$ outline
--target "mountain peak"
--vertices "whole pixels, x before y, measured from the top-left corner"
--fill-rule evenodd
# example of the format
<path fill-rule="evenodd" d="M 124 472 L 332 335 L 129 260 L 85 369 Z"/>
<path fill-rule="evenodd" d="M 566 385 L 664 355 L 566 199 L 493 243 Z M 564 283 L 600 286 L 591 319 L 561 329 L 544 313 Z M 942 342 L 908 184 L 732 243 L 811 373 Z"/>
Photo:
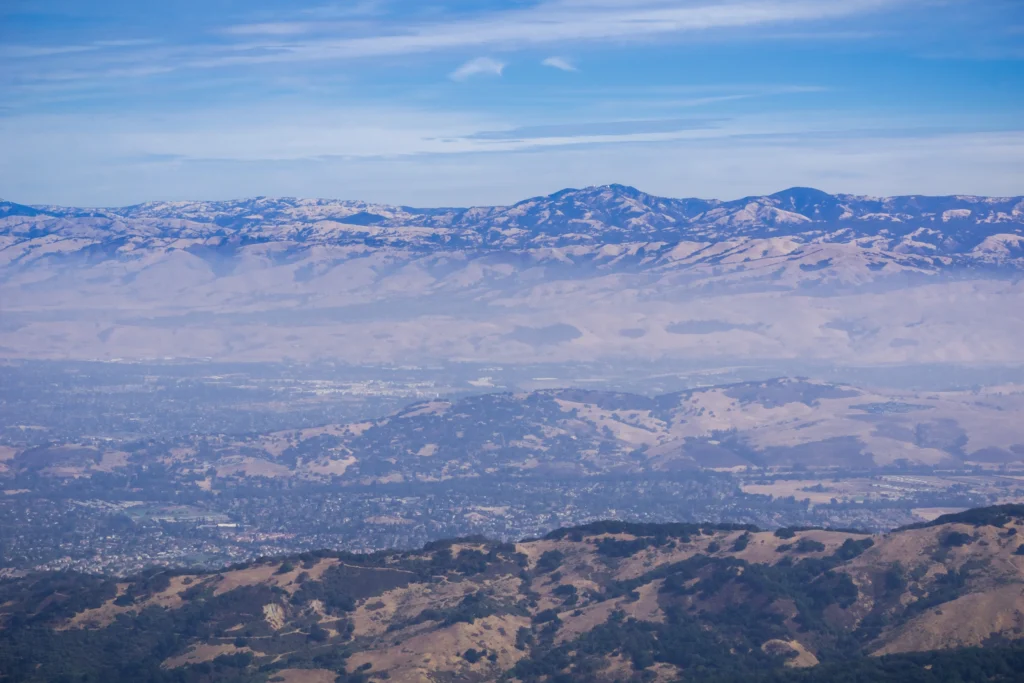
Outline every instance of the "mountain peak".
<path fill-rule="evenodd" d="M 833 195 L 817 188 L 801 186 L 793 186 L 769 195 L 771 197 L 797 197 L 821 199 L 833 198 Z"/>
<path fill-rule="evenodd" d="M 633 198 L 648 195 L 637 188 L 631 186 L 615 183 L 612 184 L 587 186 L 582 188 L 565 188 L 544 197 L 544 199 L 553 200 L 559 200 L 567 197 L 586 198 L 606 196 L 610 195 L 617 196 L 627 196 Z"/>
<path fill-rule="evenodd" d="M 837 197 L 816 188 L 804 187 L 792 187 L 785 190 L 769 195 L 768 199 L 773 200 L 780 209 L 800 214 L 812 219 L 821 220 L 836 220 L 843 212 Z"/>
<path fill-rule="evenodd" d="M 598 189 L 605 189 L 620 193 L 634 195 L 646 194 L 635 187 L 617 183 L 613 183 L 608 185 L 598 186 Z"/>
<path fill-rule="evenodd" d="M 44 212 L 29 206 L 16 203 L 0 199 L 0 216 L 23 216 L 27 217 L 38 216 Z"/>

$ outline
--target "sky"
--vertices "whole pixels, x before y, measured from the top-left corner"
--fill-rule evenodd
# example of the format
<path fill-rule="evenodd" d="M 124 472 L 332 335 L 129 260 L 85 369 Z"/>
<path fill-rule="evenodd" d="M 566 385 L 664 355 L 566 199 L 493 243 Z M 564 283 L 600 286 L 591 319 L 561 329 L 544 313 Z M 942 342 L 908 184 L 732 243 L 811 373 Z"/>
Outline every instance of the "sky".
<path fill-rule="evenodd" d="M 4 0 L 0 10 L 0 198 L 23 203 L 110 206 L 153 200 L 222 199 L 261 195 L 341 198 L 420 206 L 500 205 L 566 188 L 620 182 L 663 196 L 733 198 L 799 186 L 866 194 L 1024 194 L 1024 2 L 1017 0 L 353 0 L 342 2 L 241 0 Z"/>

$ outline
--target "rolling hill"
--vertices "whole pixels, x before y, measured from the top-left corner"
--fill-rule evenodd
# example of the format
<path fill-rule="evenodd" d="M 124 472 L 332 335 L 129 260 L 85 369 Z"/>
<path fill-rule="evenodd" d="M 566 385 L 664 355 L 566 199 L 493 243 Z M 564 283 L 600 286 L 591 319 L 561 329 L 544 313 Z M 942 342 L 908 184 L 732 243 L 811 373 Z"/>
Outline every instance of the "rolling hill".
<path fill-rule="evenodd" d="M 769 470 L 875 470 L 894 467 L 960 468 L 978 465 L 988 468 L 1019 467 L 1024 460 L 1024 441 L 1018 423 L 1024 408 L 1024 389 L 1012 385 L 959 392 L 919 392 L 867 389 L 804 379 L 784 378 L 704 388 L 656 396 L 578 389 L 472 395 L 459 398 L 420 401 L 379 419 L 249 435 L 200 434 L 174 440 L 118 444 L 113 442 L 57 443 L 14 449 L 0 463 L 0 477 L 72 479 L 114 472 L 139 474 L 158 464 L 165 478 L 189 487 L 229 486 L 250 479 L 323 481 L 343 486 L 404 483 L 419 484 L 487 478 L 509 481 L 548 476 L 584 480 L 595 476 L 747 468 Z"/>
<path fill-rule="evenodd" d="M 383 680 L 404 681 L 941 681 L 1017 681 L 1024 656 L 1019 640 L 1024 629 L 1024 509 L 1017 505 L 969 511 L 884 535 L 817 529 L 782 529 L 772 532 L 732 525 L 599 523 L 556 531 L 541 539 L 503 544 L 476 538 L 431 543 L 418 551 L 354 555 L 326 552 L 259 561 L 209 573 L 149 571 L 128 581 L 75 574 L 32 574 L 0 582 L 0 681 L 268 681 L 298 683 Z"/>
<path fill-rule="evenodd" d="M 262 471 L 265 476 L 327 478 L 341 484 L 428 482 L 492 476 L 578 476 L 706 469 L 725 470 L 735 468 L 872 469 L 900 464 L 936 467 L 961 467 L 966 464 L 1009 465 L 1024 461 L 1024 444 L 1017 424 L 1024 400 L 1021 388 L 1000 387 L 972 392 L 941 393 L 876 391 L 801 379 L 781 379 L 700 389 L 654 397 L 575 389 L 542 391 L 520 394 L 487 394 L 452 400 L 439 399 L 414 404 L 380 420 L 205 442 L 218 453 L 218 477 Z M 178 449 L 174 464 L 185 468 L 198 449 Z"/>

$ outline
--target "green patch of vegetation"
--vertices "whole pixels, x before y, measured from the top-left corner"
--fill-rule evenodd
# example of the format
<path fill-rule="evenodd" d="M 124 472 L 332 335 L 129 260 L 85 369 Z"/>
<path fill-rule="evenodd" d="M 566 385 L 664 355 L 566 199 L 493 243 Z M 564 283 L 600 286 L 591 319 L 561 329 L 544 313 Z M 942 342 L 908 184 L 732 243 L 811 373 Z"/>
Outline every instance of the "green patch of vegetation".
<path fill-rule="evenodd" d="M 666 545 L 669 541 L 669 537 L 641 537 L 631 540 L 620 540 L 612 538 L 601 538 L 597 544 L 597 554 L 612 558 L 623 558 L 632 556 L 650 547 L 658 547 Z M 685 537 L 684 542 L 689 542 L 689 537 Z"/>
<path fill-rule="evenodd" d="M 808 538 L 801 538 L 794 546 L 794 551 L 798 553 L 803 553 L 822 552 L 826 550 L 826 546 L 822 543 Z"/>
<path fill-rule="evenodd" d="M 561 597 L 569 597 L 577 594 L 578 590 L 575 585 L 567 584 L 563 584 L 556 587 L 552 590 L 552 594 Z"/>
<path fill-rule="evenodd" d="M 711 672 L 739 674 L 751 667 L 769 667 L 773 660 L 755 647 L 737 651 L 732 643 L 716 634 L 706 631 L 699 622 L 678 609 L 671 609 L 667 614 L 666 623 L 662 624 L 625 619 L 620 611 L 608 621 L 570 643 L 548 648 L 520 661 L 513 670 L 513 675 L 526 683 L 536 683 L 546 679 L 560 681 L 585 681 L 594 679 L 609 655 L 620 654 L 629 659 L 637 671 L 659 662 L 673 664 L 687 671 L 687 679 L 696 678 Z"/>
<path fill-rule="evenodd" d="M 749 544 L 751 537 L 751 535 L 748 531 L 737 538 L 734 542 L 732 546 L 732 552 L 740 552 L 746 549 Z"/>
<path fill-rule="evenodd" d="M 837 563 L 845 562 L 854 559 L 875 545 L 871 538 L 865 538 L 860 540 L 846 539 L 842 545 L 838 548 L 832 557 Z"/>
<path fill-rule="evenodd" d="M 524 651 L 534 644 L 534 638 L 531 630 L 526 627 L 520 627 L 517 631 L 515 645 L 517 650 Z"/>
<path fill-rule="evenodd" d="M 970 544 L 972 541 L 972 537 L 968 534 L 955 531 L 951 531 L 940 535 L 939 542 L 942 547 L 949 548 L 961 547 Z"/>
<path fill-rule="evenodd" d="M 320 600 L 327 609 L 336 613 L 350 612 L 354 609 L 356 601 L 363 598 L 374 597 L 390 590 L 407 586 L 414 577 L 408 572 L 389 569 L 353 567 L 345 564 L 332 566 L 325 570 L 319 580 L 307 580 L 301 583 L 301 587 L 291 597 L 292 604 L 299 605 L 307 604 L 313 600 Z"/>
<path fill-rule="evenodd" d="M 906 610 L 907 615 L 915 615 L 961 596 L 965 591 L 969 577 L 968 567 L 964 567 L 960 571 L 952 570 L 936 576 L 934 581 L 929 587 L 927 595 L 907 605 Z"/>
<path fill-rule="evenodd" d="M 565 558 L 564 553 L 558 550 L 550 550 L 544 552 L 537 561 L 535 568 L 536 572 L 542 574 L 552 572 L 560 567 Z"/>
<path fill-rule="evenodd" d="M 389 630 L 396 630 L 412 625 L 429 621 L 437 622 L 442 626 L 448 626 L 458 623 L 471 623 L 477 619 L 498 614 L 517 614 L 525 616 L 529 613 L 523 607 L 504 605 L 482 592 L 467 594 L 456 607 L 448 609 L 427 608 L 409 622 L 392 624 Z"/>
<path fill-rule="evenodd" d="M 943 515 L 929 522 L 920 523 L 903 527 L 897 531 L 910 529 L 927 528 L 956 523 L 968 524 L 976 527 L 981 526 L 989 526 L 1002 527 L 1014 519 L 1024 519 L 1024 504 L 1008 504 L 972 509 L 957 513 Z"/>
<path fill-rule="evenodd" d="M 755 532 L 759 530 L 756 526 L 740 524 L 706 524 L 672 523 L 663 524 L 626 522 L 613 520 L 596 522 L 580 526 L 555 530 L 544 536 L 548 540 L 562 540 L 575 534 L 581 539 L 585 536 L 611 534 L 627 534 L 640 537 L 662 537 L 679 539 L 699 535 L 703 532 L 728 531 L 748 531 Z"/>
<path fill-rule="evenodd" d="M 754 683 L 1012 683 L 1021 680 L 1020 672 L 1024 670 L 1024 646 L 974 648 L 874 657 L 860 657 L 822 665 L 806 671 L 751 672 L 747 678 L 708 678 L 716 683 L 738 683 L 742 680 Z"/>

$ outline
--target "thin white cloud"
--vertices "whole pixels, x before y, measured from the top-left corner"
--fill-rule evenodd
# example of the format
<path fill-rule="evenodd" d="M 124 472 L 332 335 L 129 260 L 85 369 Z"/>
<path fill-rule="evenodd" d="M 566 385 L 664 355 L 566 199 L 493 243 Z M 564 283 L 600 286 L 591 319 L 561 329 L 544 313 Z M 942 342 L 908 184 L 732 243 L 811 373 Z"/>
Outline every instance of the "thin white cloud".
<path fill-rule="evenodd" d="M 328 158 L 362 159 L 430 155 L 435 157 L 487 153 L 505 153 L 601 146 L 605 149 L 658 143 L 730 140 L 738 145 L 745 141 L 819 139 L 823 137 L 891 137 L 891 120 L 865 121 L 863 117 L 837 118 L 835 112 L 795 116 L 791 113 L 723 118 L 659 120 L 599 119 L 581 122 L 575 117 L 524 127 L 495 116 L 453 110 L 411 109 L 392 107 L 293 108 L 276 106 L 263 108 L 236 108 L 164 115 L 158 121 L 125 114 L 100 118 L 65 115 L 0 117 L 0 141 L 5 141 L 5 154 L 12 174 L 23 154 L 37 157 L 36 168 L 43 159 L 65 160 L 71 157 L 121 159 L 173 157 L 190 161 L 293 163 Z"/>
<path fill-rule="evenodd" d="M 769 0 L 697 5 L 677 0 L 637 0 L 633 2 L 590 0 L 563 0 L 543 3 L 530 9 L 496 13 L 485 17 L 395 28 L 378 34 L 336 39 L 311 39 L 289 45 L 287 49 L 268 54 L 223 56 L 194 62 L 192 66 L 208 66 L 406 55 L 453 49 L 491 46 L 505 48 L 524 48 L 568 41 L 594 41 L 636 39 L 677 33 L 841 18 L 894 4 L 900 0 Z"/>
<path fill-rule="evenodd" d="M 597 41 L 641 38 L 685 32 L 837 18 L 893 4 L 894 0 L 775 0 L 753 2 L 733 2 L 695 6 L 690 3 L 641 0 L 634 2 L 576 2 L 548 2 L 531 9 L 502 13 L 483 18 L 410 27 L 400 32 L 337 40 L 312 41 L 296 47 L 285 55 L 266 56 L 271 62 L 277 58 L 306 59 L 379 56 L 419 53 L 447 49 L 487 46 L 528 47 L 568 41 Z"/>
<path fill-rule="evenodd" d="M 7 197 L 19 202 L 103 206 L 124 205 L 157 198 L 186 199 L 266 195 L 343 197 L 417 206 L 456 206 L 504 204 L 568 186 L 579 187 L 610 182 L 628 183 L 658 195 L 732 198 L 770 192 L 789 186 L 817 186 L 829 191 L 881 195 L 904 194 L 951 194 L 1014 195 L 1024 180 L 1019 161 L 1024 151 L 1024 133 L 981 133 L 907 138 L 833 136 L 751 140 L 730 138 L 633 145 L 567 147 L 492 154 L 408 155 L 365 158 L 342 156 L 291 161 L 152 159 L 129 164 L 106 146 L 80 150 L 48 140 L 41 134 L 0 156 L 0 181 Z M 40 154 L 39 141 L 49 144 L 43 149 L 60 153 Z"/>
<path fill-rule="evenodd" d="M 325 19 L 333 19 L 370 16 L 383 13 L 386 3 L 382 0 L 364 0 L 356 2 L 349 0 L 340 4 L 328 4 L 299 10 L 304 14 Z"/>
<path fill-rule="evenodd" d="M 98 46 L 94 44 L 88 45 L 64 45 L 42 46 L 20 45 L 11 45 L 0 48 L 0 58 L 28 58 L 47 57 L 85 52 L 97 50 Z"/>
<path fill-rule="evenodd" d="M 568 72 L 575 72 L 579 69 L 573 64 L 564 58 L 555 56 L 542 60 L 542 65 Z"/>
<path fill-rule="evenodd" d="M 79 44 L 47 45 L 14 45 L 0 46 L 0 58 L 27 59 L 57 57 L 65 55 L 75 55 L 75 59 L 80 58 L 79 53 L 97 52 L 106 49 L 131 48 L 154 45 L 159 41 L 151 39 L 131 39 L 129 40 L 99 40 L 87 43 Z"/>
<path fill-rule="evenodd" d="M 299 22 L 267 22 L 265 23 L 258 23 L 234 25 L 224 28 L 222 32 L 229 35 L 250 36 L 289 36 L 302 34 L 307 32 L 313 27 L 309 23 Z"/>
<path fill-rule="evenodd" d="M 474 76 L 481 75 L 486 75 L 501 76 L 506 66 L 504 63 L 488 57 L 482 57 L 468 61 L 450 74 L 450 79 L 458 81 L 462 81 Z"/>
<path fill-rule="evenodd" d="M 146 38 L 147 39 L 130 39 L 108 40 L 100 40 L 95 42 L 94 44 L 99 47 L 109 47 L 113 48 L 122 47 L 132 47 L 150 45 L 161 42 L 159 40 Z"/>
<path fill-rule="evenodd" d="M 326 36 L 322 26 L 308 22 L 255 23 L 224 27 L 222 34 L 235 35 L 241 42 L 182 46 L 163 63 L 173 68 L 208 68 L 279 63 L 293 63 L 410 55 L 469 49 L 529 49 L 571 42 L 616 42 L 662 38 L 685 33 L 773 26 L 787 26 L 846 18 L 899 5 L 909 0 L 732 0 L 725 2 L 678 0 L 546 0 L 527 8 L 478 14 L 469 18 L 450 16 L 443 20 L 420 22 L 380 21 L 359 26 L 358 32 L 344 35 L 333 29 Z M 74 64 L 76 71 L 101 73 L 112 66 L 107 60 L 93 64 Z M 142 53 L 122 55 L 133 64 L 156 56 Z"/>

